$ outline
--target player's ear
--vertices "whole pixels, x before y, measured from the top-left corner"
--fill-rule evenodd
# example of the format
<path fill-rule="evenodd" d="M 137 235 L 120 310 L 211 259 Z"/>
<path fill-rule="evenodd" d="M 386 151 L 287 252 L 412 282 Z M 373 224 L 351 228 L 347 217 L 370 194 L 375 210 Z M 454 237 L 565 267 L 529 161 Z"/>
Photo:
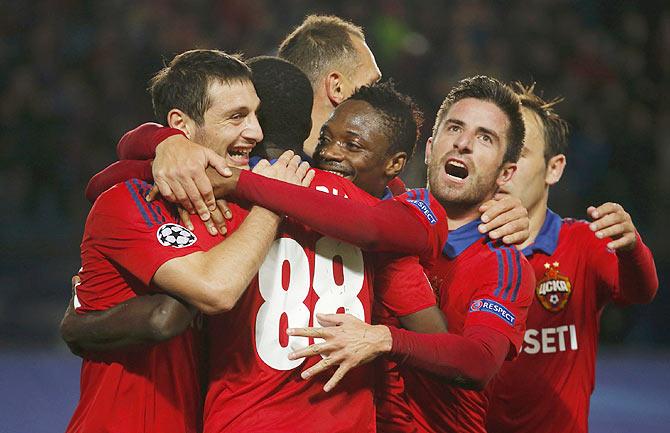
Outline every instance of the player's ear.
<path fill-rule="evenodd" d="M 332 71 L 326 76 L 325 83 L 326 88 L 325 88 L 327 97 L 333 106 L 336 106 L 343 102 L 349 95 L 347 95 L 346 86 L 345 80 L 343 74 L 336 70 Z"/>
<path fill-rule="evenodd" d="M 428 138 L 425 149 L 425 156 L 424 160 L 425 164 L 429 164 L 431 158 L 432 150 L 433 137 L 432 136 Z"/>
<path fill-rule="evenodd" d="M 564 171 L 566 164 L 567 164 L 565 154 L 559 154 L 554 156 L 548 161 L 547 166 L 545 177 L 545 181 L 547 185 L 553 185 L 559 181 Z"/>
<path fill-rule="evenodd" d="M 407 152 L 397 152 L 388 158 L 385 166 L 384 173 L 388 178 L 392 178 L 397 176 L 404 168 L 407 161 Z"/>
<path fill-rule="evenodd" d="M 187 138 L 192 139 L 193 135 L 195 131 L 195 122 L 185 113 L 178 109 L 173 109 L 168 112 L 167 118 L 167 122 L 169 127 L 174 128 L 180 130 L 185 133 Z"/>
<path fill-rule="evenodd" d="M 517 169 L 517 163 L 508 162 L 503 164 L 502 168 L 496 182 L 499 187 L 505 184 L 510 181 L 514 173 Z"/>

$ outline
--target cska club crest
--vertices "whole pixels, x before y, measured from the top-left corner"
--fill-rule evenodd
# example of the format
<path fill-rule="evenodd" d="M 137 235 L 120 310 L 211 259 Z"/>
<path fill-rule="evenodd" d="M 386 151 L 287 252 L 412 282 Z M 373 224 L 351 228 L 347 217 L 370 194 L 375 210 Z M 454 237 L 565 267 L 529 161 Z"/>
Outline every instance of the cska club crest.
<path fill-rule="evenodd" d="M 572 291 L 571 284 L 568 278 L 560 274 L 558 261 L 551 263 L 545 263 L 545 273 L 543 278 L 539 280 L 536 289 L 536 295 L 542 306 L 547 310 L 554 313 L 563 310 L 569 299 Z"/>

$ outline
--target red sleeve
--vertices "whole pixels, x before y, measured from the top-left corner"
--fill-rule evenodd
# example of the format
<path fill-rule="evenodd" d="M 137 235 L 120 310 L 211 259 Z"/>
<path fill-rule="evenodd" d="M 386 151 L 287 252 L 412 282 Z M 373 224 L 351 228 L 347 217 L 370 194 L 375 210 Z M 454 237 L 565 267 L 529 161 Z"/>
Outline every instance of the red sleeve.
<path fill-rule="evenodd" d="M 535 284 L 535 276 L 532 267 L 521 253 L 515 247 L 494 247 L 490 242 L 488 246 L 495 255 L 490 256 L 478 266 L 477 285 L 473 291 L 468 304 L 464 326 L 464 333 L 470 327 L 489 327 L 508 338 L 508 359 L 513 359 L 521 349 L 528 311 L 532 302 Z"/>
<path fill-rule="evenodd" d="M 484 326 L 474 326 L 465 330 L 463 336 L 448 333 L 434 334 L 422 334 L 396 328 L 390 327 L 393 340 L 391 354 L 398 362 L 408 364 L 450 378 L 464 377 L 475 381 L 483 387 L 498 371 L 505 359 L 509 348 L 509 343 L 507 338 L 494 330 Z"/>
<path fill-rule="evenodd" d="M 387 256 L 380 259 L 379 265 L 376 269 L 374 285 L 375 297 L 379 302 L 395 316 L 405 316 L 432 306 L 436 305 L 436 298 L 417 256 Z"/>
<path fill-rule="evenodd" d="M 417 218 L 417 214 L 405 202 L 394 200 L 385 200 L 372 205 L 306 188 L 267 178 L 244 170 L 240 175 L 236 191 L 238 197 L 251 201 L 277 213 L 288 215 L 324 234 L 354 245 L 368 251 L 381 251 L 401 253 L 426 257 L 434 255 L 434 237 L 423 220 L 424 216 Z"/>
<path fill-rule="evenodd" d="M 437 201 L 426 188 L 408 190 L 400 196 L 393 197 L 393 200 L 403 204 L 413 212 L 417 221 L 420 221 L 428 235 L 429 248 L 428 253 L 421 256 L 421 260 L 428 259 L 432 259 L 440 255 L 447 240 L 449 230 L 446 212 L 442 206 Z"/>
<path fill-rule="evenodd" d="M 156 148 L 162 141 L 171 136 L 178 134 L 185 134 L 177 129 L 166 127 L 156 123 L 146 123 L 128 132 L 122 137 L 117 145 L 117 155 L 120 160 L 130 159 L 133 160 L 140 160 L 153 159 L 155 156 Z"/>
<path fill-rule="evenodd" d="M 180 225 L 171 215 L 170 211 L 162 201 L 148 203 L 141 198 L 148 192 L 150 185 L 133 179 L 118 185 L 101 196 L 91 211 L 89 234 L 97 251 L 108 260 L 134 276 L 147 286 L 160 266 L 169 260 L 203 250 L 195 234 Z M 175 236 L 181 236 L 185 239 L 180 241 Z M 163 231 L 171 229 L 169 234 Z"/>
<path fill-rule="evenodd" d="M 658 278 L 652 253 L 642 240 L 640 235 L 636 232 L 637 239 L 635 248 L 630 251 L 613 251 L 608 249 L 606 245 L 611 239 L 599 240 L 593 235 L 595 242 L 589 252 L 589 257 L 592 262 L 591 269 L 598 273 L 600 306 L 610 300 L 619 304 L 648 303 L 654 298 L 658 288 Z"/>
<path fill-rule="evenodd" d="M 122 160 L 114 163 L 92 177 L 88 183 L 85 192 L 86 198 L 92 203 L 105 191 L 118 183 L 135 178 L 150 182 L 153 182 L 152 167 L 152 160 Z"/>

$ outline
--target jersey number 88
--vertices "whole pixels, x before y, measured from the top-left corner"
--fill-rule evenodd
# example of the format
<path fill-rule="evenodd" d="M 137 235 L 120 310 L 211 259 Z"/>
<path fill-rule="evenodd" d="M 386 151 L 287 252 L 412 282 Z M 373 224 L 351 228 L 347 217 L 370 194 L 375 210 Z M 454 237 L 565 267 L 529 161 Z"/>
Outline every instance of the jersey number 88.
<path fill-rule="evenodd" d="M 340 308 L 362 320 L 365 320 L 364 308 L 358 296 L 363 286 L 364 278 L 364 262 L 361 250 L 349 244 L 326 237 L 322 237 L 316 242 L 315 252 L 314 277 L 310 285 L 310 271 L 308 258 L 302 246 L 292 238 L 282 238 L 276 239 L 259 270 L 258 281 L 260 293 L 265 302 L 261 306 L 256 317 L 255 330 L 256 349 L 259 356 L 268 366 L 277 370 L 288 370 L 298 367 L 305 359 L 289 360 L 288 355 L 293 351 L 310 345 L 308 337 L 290 336 L 286 348 L 279 343 L 279 327 L 282 314 L 286 314 L 289 327 L 308 327 L 312 313 L 304 302 L 308 296 L 311 285 L 319 298 L 315 304 L 313 313 L 335 313 Z M 333 264 L 336 256 L 341 258 L 343 270 L 343 281 L 341 285 L 336 284 Z M 287 290 L 282 287 L 282 271 L 285 261 L 289 262 L 290 274 Z M 320 326 L 317 320 L 313 326 Z"/>

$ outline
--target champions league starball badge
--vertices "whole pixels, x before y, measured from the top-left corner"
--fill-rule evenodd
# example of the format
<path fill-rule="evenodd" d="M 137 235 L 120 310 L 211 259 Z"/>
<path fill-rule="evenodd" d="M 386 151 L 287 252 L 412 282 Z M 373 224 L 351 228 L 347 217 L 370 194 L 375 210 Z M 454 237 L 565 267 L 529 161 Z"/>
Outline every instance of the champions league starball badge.
<path fill-rule="evenodd" d="M 554 313 L 563 310 L 569 300 L 572 290 L 571 284 L 568 278 L 560 274 L 558 261 L 551 263 L 545 263 L 545 275 L 538 282 L 536 289 L 536 295 L 542 306 L 547 310 Z"/>
<path fill-rule="evenodd" d="M 196 235 L 186 228 L 180 225 L 173 223 L 166 223 L 159 227 L 156 233 L 157 239 L 161 245 L 177 248 L 181 248 L 193 245 L 197 240 Z"/>

